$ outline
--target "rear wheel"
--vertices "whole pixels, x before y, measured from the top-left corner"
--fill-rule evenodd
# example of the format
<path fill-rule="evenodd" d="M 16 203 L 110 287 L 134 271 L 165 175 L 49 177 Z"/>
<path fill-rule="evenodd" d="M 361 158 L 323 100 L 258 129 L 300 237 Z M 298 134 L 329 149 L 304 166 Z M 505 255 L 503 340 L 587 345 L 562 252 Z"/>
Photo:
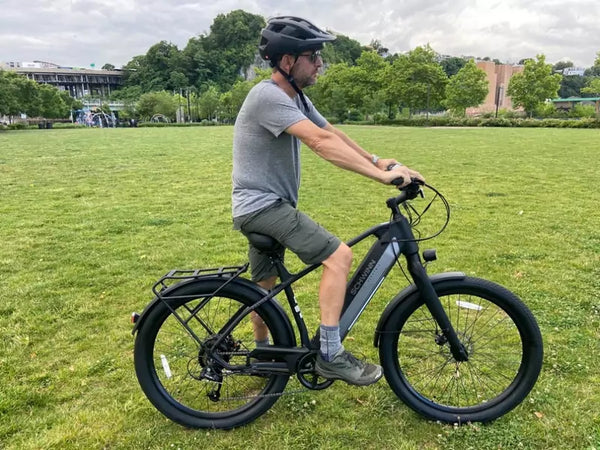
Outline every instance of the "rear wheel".
<path fill-rule="evenodd" d="M 460 280 L 449 280 L 433 285 L 453 326 L 469 355 L 468 362 L 459 362 L 454 359 L 447 341 L 417 291 L 398 304 L 383 327 L 380 348 L 380 358 L 387 381 L 398 397 L 414 410 L 431 419 L 449 423 L 486 422 L 501 416 L 519 404 L 534 386 L 541 369 L 543 354 L 542 337 L 534 317 L 524 304 L 512 293 L 499 285 L 475 278 L 467 278 Z"/>
<path fill-rule="evenodd" d="M 254 420 L 268 410 L 276 401 L 290 378 L 286 375 L 259 376 L 250 374 L 248 368 L 249 354 L 255 347 L 252 324 L 249 315 L 228 334 L 213 354 L 211 349 L 233 316 L 254 303 L 260 296 L 248 288 L 234 283 L 227 285 L 214 297 L 209 296 L 224 283 L 221 279 L 194 282 L 172 291 L 166 299 L 167 304 L 160 302 L 156 304 L 140 328 L 136 337 L 134 355 L 136 373 L 143 391 L 156 408 L 169 418 L 187 427 L 202 428 L 233 428 Z M 292 338 L 285 326 L 286 319 L 271 303 L 266 303 L 255 311 L 269 329 L 271 344 L 284 346 L 292 344 Z M 226 369 L 215 360 L 215 356 L 242 369 L 234 371 Z M 188 331 L 173 313 L 171 309 L 188 325 Z"/>

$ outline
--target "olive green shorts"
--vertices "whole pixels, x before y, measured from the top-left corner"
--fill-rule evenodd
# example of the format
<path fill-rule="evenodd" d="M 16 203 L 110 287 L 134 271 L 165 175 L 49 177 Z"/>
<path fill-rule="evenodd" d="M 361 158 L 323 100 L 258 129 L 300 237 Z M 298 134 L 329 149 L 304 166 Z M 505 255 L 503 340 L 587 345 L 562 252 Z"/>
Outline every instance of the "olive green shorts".
<path fill-rule="evenodd" d="M 282 246 L 280 254 L 283 259 L 286 248 L 291 250 L 306 264 L 312 264 L 321 263 L 334 253 L 341 243 L 340 239 L 329 232 L 306 215 L 295 208 L 287 201 L 281 200 L 257 212 L 234 218 L 234 228 L 239 229 L 244 233 L 254 232 L 271 236 L 279 242 Z M 249 257 L 251 269 L 252 280 L 256 282 L 264 280 L 277 275 L 276 269 L 267 256 L 249 244 Z"/>

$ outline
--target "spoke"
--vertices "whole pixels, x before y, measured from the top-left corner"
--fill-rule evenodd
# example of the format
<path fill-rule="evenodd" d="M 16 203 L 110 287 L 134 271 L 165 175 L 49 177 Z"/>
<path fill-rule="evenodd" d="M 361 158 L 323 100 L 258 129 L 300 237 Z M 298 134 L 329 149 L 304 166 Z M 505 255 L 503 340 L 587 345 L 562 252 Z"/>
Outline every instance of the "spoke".
<path fill-rule="evenodd" d="M 457 362 L 452 355 L 447 344 L 440 346 L 433 340 L 438 337 L 438 327 L 423 304 L 415 309 L 402 326 L 397 343 L 398 361 L 408 383 L 418 392 L 433 402 L 458 409 L 467 408 L 492 401 L 504 392 L 514 382 L 523 361 L 522 338 L 511 317 L 500 307 L 491 301 L 477 295 L 453 294 L 439 296 L 449 319 L 461 340 L 470 352 L 469 360 L 465 362 Z"/>
<path fill-rule="evenodd" d="M 496 309 L 492 314 L 485 322 L 485 323 L 479 325 L 478 329 L 482 329 L 483 330 L 487 329 L 487 325 L 496 317 L 501 310 L 500 309 Z M 476 332 L 475 329 L 475 321 L 470 328 L 466 333 L 467 335 L 471 332 L 471 337 L 473 340 Z M 489 310 L 489 308 L 486 308 L 485 310 L 486 314 Z M 478 317 L 483 317 L 484 315 L 483 314 Z M 484 336 L 486 332 L 485 331 Z"/>
<path fill-rule="evenodd" d="M 496 342 L 497 338 L 502 337 L 506 337 L 508 334 L 510 337 L 514 336 L 515 340 L 518 336 L 520 342 L 520 336 L 518 333 L 512 332 L 509 335 L 510 329 L 501 329 L 496 331 L 498 332 L 488 338 L 487 343 L 480 346 L 477 348 L 486 348 L 487 346 Z M 471 339 L 474 342 L 479 342 L 479 340 L 494 330 L 500 323 L 495 324 L 489 331 L 484 333 L 476 338 Z M 507 318 L 502 320 L 508 320 Z"/>
<path fill-rule="evenodd" d="M 449 358 L 448 360 L 441 364 L 438 371 L 437 372 L 437 376 L 434 375 L 435 379 L 434 381 L 433 388 L 435 388 L 439 380 L 442 376 L 443 371 L 445 367 L 449 364 L 450 360 Z M 424 387 L 427 387 L 432 383 L 429 383 L 429 384 Z M 429 372 L 433 371 L 430 368 Z"/>

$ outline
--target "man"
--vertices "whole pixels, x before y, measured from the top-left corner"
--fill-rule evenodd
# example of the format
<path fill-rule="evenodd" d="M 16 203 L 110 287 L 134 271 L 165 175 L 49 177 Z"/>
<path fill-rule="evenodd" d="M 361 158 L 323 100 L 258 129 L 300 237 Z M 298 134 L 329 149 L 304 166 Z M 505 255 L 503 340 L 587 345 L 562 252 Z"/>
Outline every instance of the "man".
<path fill-rule="evenodd" d="M 359 361 L 340 345 L 339 324 L 352 257 L 351 249 L 296 208 L 300 178 L 300 141 L 321 157 L 337 166 L 387 184 L 401 176 L 407 184 L 411 178 L 423 179 L 420 174 L 390 159 L 381 159 L 367 152 L 343 133 L 327 122 L 303 93 L 302 89 L 315 83 L 318 72 L 323 63 L 319 52 L 324 43 L 336 39 L 333 35 L 321 30 L 306 20 L 294 17 L 277 17 L 269 20 L 266 28 L 262 30 L 259 50 L 262 58 L 269 61 L 274 68 L 271 78 L 256 85 L 249 93 L 240 111 L 234 127 L 232 193 L 234 227 L 245 233 L 253 232 L 270 235 L 285 247 L 297 254 L 306 264 L 323 263 L 323 272 L 319 290 L 320 324 L 320 349 L 315 368 L 318 374 L 329 379 L 340 379 L 354 385 L 367 385 L 376 382 L 383 374 L 380 366 Z M 268 291 L 276 284 L 276 272 L 268 258 L 250 245 L 249 254 L 253 280 Z M 258 316 L 253 316 L 256 345 L 268 345 L 268 331 Z M 387 166 L 397 164 L 393 170 L 386 171 Z"/>

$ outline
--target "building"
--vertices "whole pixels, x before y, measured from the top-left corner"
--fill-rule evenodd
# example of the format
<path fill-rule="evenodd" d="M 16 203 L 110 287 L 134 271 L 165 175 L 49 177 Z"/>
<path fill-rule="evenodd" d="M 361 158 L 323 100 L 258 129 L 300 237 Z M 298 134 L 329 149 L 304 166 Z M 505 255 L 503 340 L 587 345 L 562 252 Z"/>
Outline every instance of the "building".
<path fill-rule="evenodd" d="M 563 69 L 562 74 L 565 76 L 584 76 L 585 70 L 585 68 L 577 67 L 571 67 Z"/>
<path fill-rule="evenodd" d="M 560 98 L 551 100 L 557 110 L 569 111 L 573 109 L 577 104 L 586 105 L 590 105 L 595 107 L 596 114 L 600 114 L 600 97 L 583 98 L 575 97 L 571 97 L 566 99 Z"/>
<path fill-rule="evenodd" d="M 518 65 L 500 64 L 496 64 L 492 61 L 480 61 L 475 64 L 486 73 L 489 89 L 484 103 L 475 108 L 467 108 L 467 115 L 477 115 L 486 113 L 495 112 L 499 109 L 514 110 L 511 99 L 507 94 L 508 85 L 511 78 L 514 74 L 522 72 L 525 67 Z"/>
<path fill-rule="evenodd" d="M 39 61 L 32 62 L 12 62 L 0 63 L 0 69 L 11 71 L 21 74 L 34 81 L 41 83 L 53 85 L 62 91 L 67 91 L 73 98 L 81 98 L 85 96 L 104 98 L 110 95 L 112 91 L 120 87 L 122 83 L 123 72 L 120 70 L 99 70 L 69 67 L 64 67 L 51 63 Z"/>

